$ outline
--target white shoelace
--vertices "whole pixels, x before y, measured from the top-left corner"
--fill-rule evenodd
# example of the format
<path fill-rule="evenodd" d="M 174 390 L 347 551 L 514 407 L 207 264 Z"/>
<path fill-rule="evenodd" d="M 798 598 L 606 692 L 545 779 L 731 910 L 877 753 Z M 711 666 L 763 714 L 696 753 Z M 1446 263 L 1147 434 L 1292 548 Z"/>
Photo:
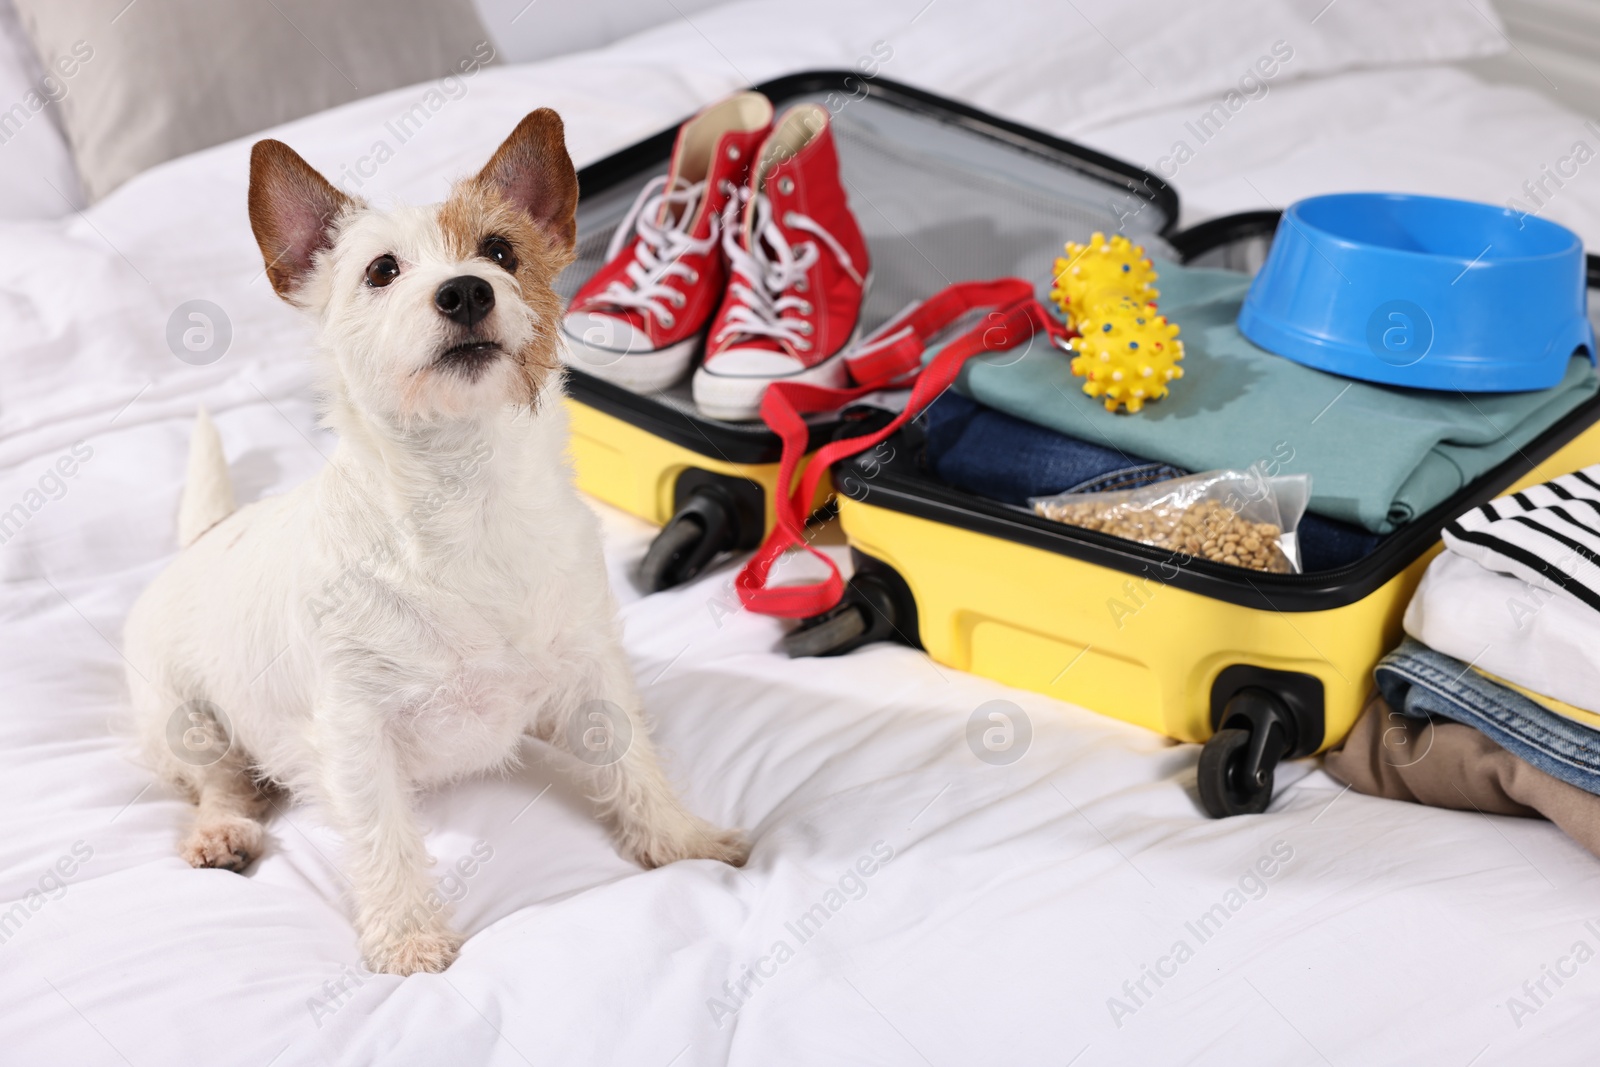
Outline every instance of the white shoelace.
<path fill-rule="evenodd" d="M 684 293 L 666 284 L 672 277 L 682 277 L 690 286 L 698 282 L 698 272 L 683 260 L 685 256 L 704 254 L 716 246 L 724 219 L 712 217 L 708 236 L 702 240 L 690 237 L 689 226 L 706 191 L 706 182 L 687 183 L 680 179 L 669 189 L 667 175 L 662 175 L 646 185 L 614 233 L 607 251 L 606 262 L 613 260 L 636 231 L 639 239 L 634 251 L 634 261 L 625 268 L 626 281 L 615 280 L 588 301 L 589 305 L 638 309 L 670 330 L 676 319 L 668 306 L 681 309 L 687 301 Z M 665 224 L 655 221 L 665 217 Z"/>
<path fill-rule="evenodd" d="M 712 343 L 717 345 L 730 336 L 771 337 L 802 352 L 811 350 L 813 327 L 808 319 L 791 316 L 788 311 L 809 317 L 814 307 L 803 297 L 782 295 L 792 287 L 804 292 L 807 274 L 820 258 L 817 242 L 809 241 L 792 246 L 772 216 L 770 201 L 764 196 L 757 196 L 749 251 L 739 246 L 736 227 L 727 227 L 722 244 L 733 269 L 729 292 L 739 302 L 732 307 Z M 841 266 L 859 284 L 865 284 L 848 253 L 832 234 L 808 216 L 790 210 L 782 217 L 784 226 L 813 234 L 826 244 Z"/>

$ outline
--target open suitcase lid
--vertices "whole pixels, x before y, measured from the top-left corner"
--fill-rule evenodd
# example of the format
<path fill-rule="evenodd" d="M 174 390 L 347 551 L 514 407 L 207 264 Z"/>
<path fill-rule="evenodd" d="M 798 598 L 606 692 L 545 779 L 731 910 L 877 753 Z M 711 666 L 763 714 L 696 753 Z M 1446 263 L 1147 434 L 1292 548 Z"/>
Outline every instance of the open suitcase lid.
<path fill-rule="evenodd" d="M 1167 239 L 1178 219 L 1178 195 L 1157 176 L 1084 147 L 910 87 L 851 71 L 818 71 L 790 75 L 756 86 L 779 110 L 805 100 L 823 105 L 832 115 L 845 186 L 872 253 L 873 277 L 860 325 L 865 334 L 908 305 L 958 280 L 1014 276 L 1047 280 L 1065 239 L 1085 239 L 1096 230 L 1121 232 L 1158 254 L 1178 258 Z M 780 441 L 764 425 L 710 420 L 697 413 L 686 381 L 657 394 L 641 395 L 572 369 L 567 378 L 571 397 L 697 453 L 736 463 L 772 463 L 780 457 Z M 676 126 L 582 169 L 579 176 L 578 257 L 556 283 L 565 299 L 601 266 L 611 235 L 644 183 L 667 170 Z M 813 422 L 812 448 L 833 437 L 836 418 Z"/>

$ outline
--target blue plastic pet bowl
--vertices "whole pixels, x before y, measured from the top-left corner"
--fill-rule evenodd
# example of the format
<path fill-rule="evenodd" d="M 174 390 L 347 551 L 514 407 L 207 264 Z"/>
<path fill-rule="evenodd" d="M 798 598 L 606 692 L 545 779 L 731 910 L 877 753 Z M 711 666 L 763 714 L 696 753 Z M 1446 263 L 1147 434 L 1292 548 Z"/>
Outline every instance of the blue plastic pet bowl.
<path fill-rule="evenodd" d="M 1256 345 L 1305 365 L 1351 378 L 1418 388 L 1480 392 L 1532 391 L 1561 382 L 1574 351 L 1581 346 L 1594 360 L 1596 340 L 1588 317 L 1584 252 L 1578 236 L 1561 225 L 1486 204 L 1414 195 L 1354 193 L 1312 197 L 1291 205 L 1280 221 L 1268 258 L 1252 284 L 1237 321 L 1240 331 Z"/>

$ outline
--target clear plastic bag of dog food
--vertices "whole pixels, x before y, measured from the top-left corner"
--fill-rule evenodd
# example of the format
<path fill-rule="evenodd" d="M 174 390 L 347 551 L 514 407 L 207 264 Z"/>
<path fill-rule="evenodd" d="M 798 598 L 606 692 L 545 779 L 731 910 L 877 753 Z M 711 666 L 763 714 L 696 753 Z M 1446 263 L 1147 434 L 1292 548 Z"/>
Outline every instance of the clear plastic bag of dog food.
<path fill-rule="evenodd" d="M 1219 470 L 1185 476 L 1130 490 L 1095 493 L 1066 493 L 1029 499 L 1035 513 L 1057 521 L 1170 550 L 1176 554 L 1274 573 L 1301 573 L 1296 529 L 1310 499 L 1310 475 L 1269 475 L 1259 466 L 1246 470 Z"/>

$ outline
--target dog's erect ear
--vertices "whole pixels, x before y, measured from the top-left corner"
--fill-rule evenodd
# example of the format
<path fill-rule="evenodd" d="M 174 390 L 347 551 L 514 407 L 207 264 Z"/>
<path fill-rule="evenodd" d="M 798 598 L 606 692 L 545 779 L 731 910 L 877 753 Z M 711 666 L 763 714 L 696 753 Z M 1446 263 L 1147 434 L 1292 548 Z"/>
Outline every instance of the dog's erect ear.
<path fill-rule="evenodd" d="M 552 109 L 542 108 L 529 113 L 500 147 L 475 180 L 479 185 L 495 190 L 510 203 L 530 216 L 550 238 L 559 251 L 570 254 L 575 246 L 576 223 L 575 214 L 578 192 L 576 175 L 564 143 L 564 128 L 560 116 Z"/>
<path fill-rule="evenodd" d="M 276 140 L 261 140 L 252 149 L 248 204 L 250 222 L 266 264 L 266 272 L 277 294 L 289 300 L 312 267 L 315 253 L 331 244 L 330 229 L 340 213 L 354 201 L 334 187 L 288 146 Z"/>

